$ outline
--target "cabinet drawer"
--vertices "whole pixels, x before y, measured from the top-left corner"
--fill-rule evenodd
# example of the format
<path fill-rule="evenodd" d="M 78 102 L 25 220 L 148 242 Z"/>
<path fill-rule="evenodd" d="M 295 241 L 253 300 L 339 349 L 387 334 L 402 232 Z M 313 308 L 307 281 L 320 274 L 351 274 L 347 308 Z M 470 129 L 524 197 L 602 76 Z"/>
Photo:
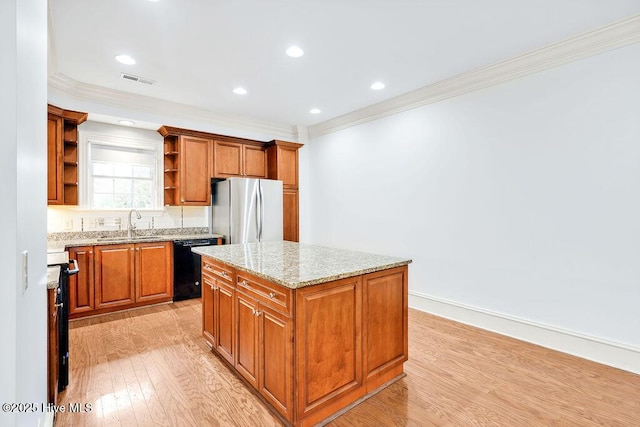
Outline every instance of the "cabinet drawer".
<path fill-rule="evenodd" d="M 209 258 L 202 257 L 202 274 L 210 276 L 210 277 L 224 280 L 231 284 L 233 283 L 233 269 L 221 263 L 218 263 Z"/>
<path fill-rule="evenodd" d="M 281 286 L 264 281 L 252 275 L 243 272 L 239 272 L 237 278 L 237 289 L 242 292 L 253 297 L 257 300 L 269 306 L 274 309 L 287 314 L 291 314 L 292 290 Z"/>

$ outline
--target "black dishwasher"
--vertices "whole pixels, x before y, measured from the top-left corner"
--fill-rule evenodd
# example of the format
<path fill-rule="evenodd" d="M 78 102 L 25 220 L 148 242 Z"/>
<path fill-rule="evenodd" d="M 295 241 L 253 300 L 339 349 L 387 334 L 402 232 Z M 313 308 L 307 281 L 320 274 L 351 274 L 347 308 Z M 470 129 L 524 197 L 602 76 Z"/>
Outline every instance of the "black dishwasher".
<path fill-rule="evenodd" d="M 218 244 L 218 238 L 204 238 L 200 239 L 178 240 L 173 242 L 174 254 L 174 301 L 178 301 L 193 298 L 199 298 L 201 295 L 201 256 L 190 251 L 192 247 L 201 246 L 209 246 Z"/>

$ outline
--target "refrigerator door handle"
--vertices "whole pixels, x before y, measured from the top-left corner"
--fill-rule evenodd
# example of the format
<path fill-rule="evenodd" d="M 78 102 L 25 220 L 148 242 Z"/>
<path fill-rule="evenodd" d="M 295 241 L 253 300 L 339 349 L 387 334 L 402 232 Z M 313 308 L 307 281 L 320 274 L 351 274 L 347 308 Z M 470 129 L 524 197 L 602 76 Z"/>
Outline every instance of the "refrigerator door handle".
<path fill-rule="evenodd" d="M 258 228 L 258 241 L 262 240 L 263 229 L 264 219 L 264 202 L 261 182 L 259 179 L 258 184 L 258 212 L 259 220 L 258 218 L 259 223 Z"/>

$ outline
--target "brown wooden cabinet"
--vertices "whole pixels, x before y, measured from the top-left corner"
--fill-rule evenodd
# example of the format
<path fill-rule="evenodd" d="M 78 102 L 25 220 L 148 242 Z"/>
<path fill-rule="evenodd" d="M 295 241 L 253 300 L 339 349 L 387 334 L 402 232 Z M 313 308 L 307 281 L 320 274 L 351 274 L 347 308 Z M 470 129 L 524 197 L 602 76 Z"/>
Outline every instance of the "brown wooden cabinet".
<path fill-rule="evenodd" d="M 212 143 L 211 139 L 195 136 L 178 134 L 162 127 L 159 131 L 164 137 L 164 204 L 174 206 L 178 205 L 191 206 L 208 206 L 210 202 L 210 188 Z"/>
<path fill-rule="evenodd" d="M 86 247 L 77 247 L 69 249 L 69 257 L 78 263 L 79 272 L 69 278 L 69 299 L 70 303 L 69 312 L 70 316 L 85 312 L 90 312 L 95 309 L 94 274 L 94 268 L 93 245 Z"/>
<path fill-rule="evenodd" d="M 202 262 L 203 296 L 203 322 L 203 335 L 211 346 L 215 350 L 230 363 L 234 363 L 235 340 L 234 331 L 234 310 L 235 290 L 233 283 L 235 276 L 232 271 L 204 258 Z"/>
<path fill-rule="evenodd" d="M 128 244 L 122 245 L 95 246 L 95 296 L 96 300 L 95 305 L 96 309 L 133 305 L 135 301 L 134 262 L 134 245 Z"/>
<path fill-rule="evenodd" d="M 87 113 L 66 110 L 50 105 L 48 105 L 48 134 L 47 138 L 48 168 L 48 205 L 78 205 L 78 132 L 77 127 L 87 119 Z"/>
<path fill-rule="evenodd" d="M 297 242 L 299 241 L 299 203 L 298 190 L 286 189 L 283 192 L 283 239 L 288 241 Z"/>
<path fill-rule="evenodd" d="M 211 201 L 211 189 L 210 182 L 211 172 L 210 168 L 211 148 L 212 141 L 208 139 L 186 136 L 180 136 L 180 204 L 194 206 L 209 206 Z"/>
<path fill-rule="evenodd" d="M 70 303 L 69 312 L 70 318 L 75 318 L 104 313 L 151 304 L 171 301 L 173 297 L 173 279 L 172 246 L 170 242 L 151 242 L 145 243 L 110 245 L 103 245 L 69 248 L 70 258 L 77 260 L 80 270 L 78 274 L 70 277 L 69 285 Z"/>
<path fill-rule="evenodd" d="M 134 245 L 135 261 L 135 301 L 138 303 L 151 301 L 155 302 L 170 301 L 173 297 L 172 276 L 173 272 L 171 255 L 172 251 L 171 243 L 167 242 L 159 242 L 155 243 L 139 243 Z"/>
<path fill-rule="evenodd" d="M 275 179 L 283 181 L 283 215 L 284 239 L 297 242 L 299 238 L 299 168 L 298 151 L 302 144 L 278 140 L 264 142 L 165 126 L 157 130 L 164 138 L 164 195 L 165 205 L 193 205 L 208 206 L 210 202 L 210 178 L 247 177 Z"/>
<path fill-rule="evenodd" d="M 299 241 L 299 213 L 298 178 L 299 174 L 298 169 L 298 149 L 303 145 L 284 141 L 273 140 L 267 149 L 268 161 L 268 178 L 275 179 L 283 181 L 283 187 L 284 191 L 283 196 L 283 239 L 296 242 Z"/>
<path fill-rule="evenodd" d="M 64 204 L 63 189 L 63 181 L 62 177 L 63 165 L 62 147 L 63 133 L 63 121 L 61 116 L 50 113 L 48 115 L 48 128 L 47 151 L 48 171 L 47 192 L 49 205 L 60 204 Z"/>
<path fill-rule="evenodd" d="M 235 283 L 226 279 L 226 286 L 235 287 L 234 308 L 230 318 L 219 323 L 229 322 L 233 328 L 235 340 L 232 361 L 219 350 L 215 351 L 231 364 L 242 377 L 261 394 L 264 399 L 293 426 L 307 426 L 316 425 L 347 406 L 369 396 L 381 387 L 403 375 L 403 364 L 408 358 L 408 292 L 407 267 L 405 266 L 295 289 L 284 287 L 203 256 L 203 272 L 209 268 L 207 275 L 216 284 L 224 278 L 235 278 Z M 210 297 L 203 297 L 203 310 L 216 312 L 210 308 Z M 216 324 L 203 314 L 205 331 Z"/>
<path fill-rule="evenodd" d="M 267 162 L 265 150 L 261 145 L 251 145 L 244 143 L 214 140 L 213 166 L 213 177 L 217 178 L 236 177 L 245 177 L 266 178 L 267 174 Z"/>

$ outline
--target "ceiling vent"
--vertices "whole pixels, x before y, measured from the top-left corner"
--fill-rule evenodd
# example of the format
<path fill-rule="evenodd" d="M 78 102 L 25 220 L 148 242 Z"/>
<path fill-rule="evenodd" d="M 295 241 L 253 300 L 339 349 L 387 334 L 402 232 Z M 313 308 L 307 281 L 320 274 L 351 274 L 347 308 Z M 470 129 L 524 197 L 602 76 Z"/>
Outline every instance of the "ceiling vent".
<path fill-rule="evenodd" d="M 141 83 L 152 85 L 156 82 L 153 80 L 133 75 L 125 73 L 121 73 L 121 77 L 122 79 Z"/>

